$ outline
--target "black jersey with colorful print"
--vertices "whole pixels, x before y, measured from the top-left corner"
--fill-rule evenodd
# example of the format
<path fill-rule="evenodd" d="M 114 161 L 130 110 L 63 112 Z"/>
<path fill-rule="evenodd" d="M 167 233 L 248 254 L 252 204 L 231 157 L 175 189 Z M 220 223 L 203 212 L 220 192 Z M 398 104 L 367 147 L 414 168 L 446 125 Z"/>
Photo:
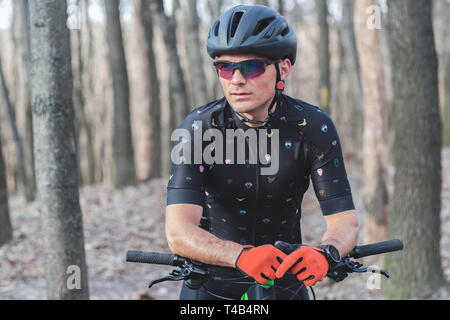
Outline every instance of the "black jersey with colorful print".
<path fill-rule="evenodd" d="M 179 142 L 189 143 L 189 152 L 172 152 L 172 157 L 179 157 L 183 159 L 172 164 L 171 173 L 167 188 L 167 205 L 176 204 L 192 204 L 202 206 L 203 212 L 200 227 L 222 239 L 244 244 L 258 245 L 271 244 L 278 240 L 294 243 L 302 243 L 300 227 L 301 203 L 311 181 L 322 211 L 324 215 L 330 215 L 354 209 L 350 185 L 346 174 L 340 141 L 334 124 L 330 117 L 319 108 L 282 94 L 269 123 L 269 128 L 251 128 L 241 121 L 224 98 L 194 110 L 186 117 L 179 128 L 190 134 L 191 139 L 182 138 L 174 142 L 174 150 Z M 213 154 L 220 148 L 226 149 L 228 147 L 234 149 L 234 159 L 226 156 L 230 154 L 225 151 L 220 153 L 223 157 L 213 162 L 205 160 L 204 154 Z M 226 133 L 227 129 L 244 132 L 253 131 L 246 135 L 244 148 Z M 276 157 L 278 170 L 272 174 L 262 174 L 264 168 L 268 168 Z M 213 139 L 207 134 L 201 138 L 210 128 L 223 133 L 221 137 Z M 244 150 L 244 162 L 237 159 L 240 150 Z M 256 137 L 256 147 L 250 145 L 252 140 L 248 137 Z M 201 143 L 200 156 L 198 147 L 194 148 L 195 141 Z M 262 156 L 253 157 L 256 149 L 258 155 L 264 150 Z M 262 140 L 268 145 L 261 149 Z M 262 129 L 266 137 L 260 135 Z M 276 137 L 276 143 L 272 140 Z"/>

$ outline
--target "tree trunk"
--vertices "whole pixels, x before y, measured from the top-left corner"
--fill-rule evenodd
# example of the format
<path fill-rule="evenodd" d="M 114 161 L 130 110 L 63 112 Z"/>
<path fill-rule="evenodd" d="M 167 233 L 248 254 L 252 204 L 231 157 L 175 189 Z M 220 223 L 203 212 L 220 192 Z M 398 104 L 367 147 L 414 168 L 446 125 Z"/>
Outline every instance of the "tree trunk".
<path fill-rule="evenodd" d="M 16 110 L 20 111 L 19 115 L 20 127 L 22 130 L 24 144 L 25 168 L 26 172 L 19 175 L 26 176 L 26 183 L 24 187 L 25 196 L 28 201 L 34 201 L 36 191 L 33 147 L 32 114 L 30 98 L 30 49 L 29 21 L 28 0 L 18 0 L 13 3 L 16 7 L 14 11 L 16 15 L 15 19 L 16 23 L 15 34 L 16 44 L 17 65 L 15 103 Z"/>
<path fill-rule="evenodd" d="M 427 0 L 397 0 L 388 2 L 389 29 L 393 74 L 394 128 L 395 132 L 394 149 L 395 174 L 394 181 L 395 190 L 392 209 L 389 217 L 388 238 L 401 238 L 405 244 L 405 250 L 401 253 L 386 255 L 386 267 L 394 276 L 386 284 L 387 294 L 389 298 L 402 299 L 416 297 L 426 297 L 443 282 L 440 253 L 440 222 L 442 170 L 441 165 L 441 123 L 439 115 L 437 64 L 431 13 L 432 2 Z"/>
<path fill-rule="evenodd" d="M 446 147 L 450 147 L 450 43 L 448 23 L 450 16 L 450 3 L 445 0 L 434 1 L 434 8 L 435 18 L 433 19 L 435 26 L 436 41 L 439 45 L 438 55 L 439 59 L 439 68 L 441 85 L 440 90 L 442 87 L 441 98 L 441 109 L 443 117 L 442 121 L 443 125 L 443 145 Z"/>
<path fill-rule="evenodd" d="M 354 27 L 354 0 L 343 0 L 342 27 L 342 37 L 346 60 L 347 76 L 349 76 L 352 101 L 350 103 L 346 108 L 350 108 L 350 112 L 351 118 L 347 121 L 346 125 L 350 126 L 351 130 L 351 144 L 347 143 L 349 151 L 346 153 L 353 157 L 357 157 L 358 160 L 362 160 L 361 156 L 362 142 L 364 117 L 363 112 L 364 108 L 363 103 L 363 91 L 361 79 L 359 58 L 356 43 Z"/>
<path fill-rule="evenodd" d="M 45 276 L 47 283 L 48 299 L 89 299 L 87 266 L 85 257 L 82 215 L 79 199 L 74 112 L 72 98 L 73 87 L 70 44 L 70 33 L 66 26 L 67 16 L 67 5 L 65 1 L 43 0 L 29 0 L 31 22 L 30 26 L 31 44 L 31 101 L 33 110 L 34 148 L 37 185 L 38 205 L 41 221 L 45 261 Z"/>
<path fill-rule="evenodd" d="M 330 108 L 329 104 L 330 100 L 330 85 L 330 62 L 329 39 L 328 12 L 328 0 L 320 0 L 316 1 L 319 29 L 320 34 L 318 44 L 319 69 L 320 73 L 319 86 L 319 100 L 320 108 L 329 114 L 330 112 Z"/>
<path fill-rule="evenodd" d="M 77 162 L 79 180 L 79 184 L 82 185 L 85 183 L 86 179 L 84 174 L 83 165 L 81 150 L 86 150 L 83 146 L 82 132 L 85 127 L 83 121 L 85 117 L 83 117 L 84 109 L 84 103 L 82 82 L 81 78 L 83 69 L 81 51 L 82 46 L 80 37 L 81 31 L 78 29 L 71 29 L 71 44 L 72 48 L 71 55 L 72 53 L 73 81 L 74 85 L 73 92 L 73 100 L 76 122 L 76 134 L 77 148 L 80 152 L 76 153 L 78 157 Z"/>
<path fill-rule="evenodd" d="M 388 197 L 386 185 L 388 157 L 389 119 L 389 110 L 386 98 L 385 79 L 383 67 L 384 63 L 381 50 L 381 30 L 367 28 L 368 16 L 366 10 L 371 6 L 379 5 L 377 0 L 359 0 L 355 2 L 356 36 L 361 67 L 361 74 L 364 96 L 364 130 L 363 141 L 364 193 L 365 212 L 364 223 L 364 243 L 370 243 L 384 241 L 386 236 L 388 205 L 387 207 Z"/>
<path fill-rule="evenodd" d="M 8 193 L 5 164 L 3 156 L 2 147 L 2 140 L 0 135 L 0 246 L 8 242 L 13 238 L 12 227 L 10 218 L 9 214 L 8 199 Z"/>
<path fill-rule="evenodd" d="M 83 97 L 85 104 L 84 108 L 86 117 L 86 137 L 88 176 L 88 184 L 94 184 L 97 180 L 97 170 L 94 144 L 95 146 L 95 141 L 94 136 L 95 136 L 92 118 L 89 118 L 89 110 L 91 113 L 98 108 L 91 106 L 94 103 L 95 97 L 93 75 L 92 69 L 94 64 L 94 48 L 92 30 L 91 24 L 89 18 L 89 0 L 81 0 L 80 4 L 82 17 L 81 44 L 82 42 L 82 59 L 85 70 L 82 75 Z"/>
<path fill-rule="evenodd" d="M 200 20 L 197 11 L 197 0 L 188 0 L 188 10 L 186 11 L 187 19 L 187 28 L 185 28 L 185 40 L 187 57 L 189 62 L 189 75 L 191 87 L 191 94 L 194 106 L 197 107 L 207 104 L 209 99 L 206 81 L 206 76 L 203 67 L 204 67 L 202 53 L 204 46 L 201 42 L 199 37 L 200 27 Z"/>
<path fill-rule="evenodd" d="M 284 16 L 285 14 L 285 4 L 284 2 L 286 1 L 282 0 L 278 0 L 278 11 L 280 14 L 280 15 Z"/>
<path fill-rule="evenodd" d="M 16 166 L 18 170 L 19 179 L 25 191 L 25 196 L 28 200 L 34 193 L 34 189 L 32 190 L 29 189 L 29 179 L 26 173 L 25 155 L 24 150 L 22 139 L 19 133 L 16 120 L 16 115 L 11 101 L 9 97 L 9 92 L 3 70 L 1 58 L 0 56 L 0 103 L 5 106 L 8 117 L 8 121 L 9 125 L 10 125 L 16 153 Z"/>
<path fill-rule="evenodd" d="M 151 40 L 153 36 L 153 26 L 150 26 L 150 31 L 143 25 L 143 6 L 149 7 L 149 2 L 140 0 L 133 0 L 135 19 L 133 25 L 135 36 L 130 39 L 130 49 L 134 56 L 132 61 L 130 61 L 129 66 L 134 75 L 130 84 L 132 91 L 131 107 L 133 116 L 132 121 L 134 130 L 136 133 L 135 144 L 134 144 L 136 160 L 136 173 L 138 181 L 146 181 L 150 180 L 152 165 L 152 138 L 153 132 L 152 127 L 151 106 L 153 96 L 151 92 L 151 86 L 150 81 L 152 72 L 148 55 L 149 44 L 147 42 L 146 32 L 151 32 Z M 159 135 L 156 131 L 154 135 Z M 150 46 L 154 45 L 150 42 Z"/>
<path fill-rule="evenodd" d="M 91 128 L 92 126 L 88 118 L 86 112 L 87 99 L 90 95 L 85 92 L 85 89 L 90 90 L 85 82 L 89 76 L 89 69 L 85 67 L 90 65 L 84 60 L 90 57 L 84 54 L 85 51 L 84 46 L 90 46 L 90 36 L 85 34 L 90 34 L 90 30 L 89 21 L 83 21 L 83 26 L 80 20 L 89 19 L 87 13 L 88 5 L 85 1 L 81 2 L 78 0 L 75 3 L 80 10 L 81 15 L 77 18 L 81 28 L 71 30 L 73 60 L 74 88 L 74 105 L 77 123 L 77 140 L 81 148 L 77 148 L 86 152 L 79 152 L 78 156 L 80 184 L 91 184 L 95 183 L 95 162 L 92 132 Z"/>
<path fill-rule="evenodd" d="M 449 59 L 448 54 L 450 54 L 450 50 L 447 50 L 446 61 L 442 65 L 444 66 L 443 85 L 444 90 L 443 105 L 443 122 L 444 126 L 443 137 L 445 147 L 450 147 L 450 63 Z"/>
<path fill-rule="evenodd" d="M 356 95 L 358 105 L 356 106 L 362 110 L 363 106 L 363 91 L 361 77 L 360 65 L 358 51 L 356 43 L 354 23 L 354 6 L 355 0 L 343 0 L 343 14 L 342 18 L 343 22 L 343 34 L 344 46 L 346 49 L 348 60 L 351 67 L 351 77 Z"/>
<path fill-rule="evenodd" d="M 141 23 L 145 39 L 144 45 L 147 61 L 148 59 L 148 71 L 150 87 L 150 112 L 151 126 L 150 130 L 151 136 L 151 154 L 150 158 L 151 165 L 149 179 L 161 177 L 162 169 L 162 147 L 161 106 L 160 89 L 156 59 L 155 53 L 153 48 L 154 30 L 154 24 L 151 9 L 148 1 L 142 0 L 137 0 L 135 6 L 138 10 L 139 14 L 138 19 Z"/>
<path fill-rule="evenodd" d="M 256 0 L 256 4 L 267 6 L 269 6 L 269 0 Z"/>
<path fill-rule="evenodd" d="M 208 6 L 208 13 L 212 18 L 212 22 L 219 18 L 222 12 L 223 2 L 225 0 L 210 0 L 207 2 Z M 210 91 L 212 95 L 212 100 L 216 100 L 223 96 L 223 90 L 216 72 L 217 71 L 213 70 L 214 81 L 210 84 Z"/>
<path fill-rule="evenodd" d="M 106 16 L 106 30 L 109 49 L 109 60 L 112 77 L 114 97 L 114 118 L 113 135 L 114 173 L 114 183 L 116 187 L 123 187 L 128 185 L 132 185 L 136 182 L 136 178 L 130 114 L 130 94 L 126 62 L 125 54 L 124 50 L 119 8 L 119 0 L 105 0 Z"/>
<path fill-rule="evenodd" d="M 333 75 L 334 79 L 333 94 L 333 99 L 331 109 L 331 113 L 342 136 L 346 142 L 343 146 L 344 152 L 348 160 L 362 160 L 362 144 L 363 126 L 364 118 L 362 105 L 358 98 L 358 91 L 355 85 L 356 74 L 359 74 L 359 67 L 355 70 L 358 65 L 353 61 L 355 56 L 358 59 L 357 49 L 355 41 L 353 18 L 353 6 L 348 4 L 348 0 L 344 0 L 348 5 L 342 4 L 342 16 L 341 21 L 336 24 L 338 57 L 337 73 Z"/>
<path fill-rule="evenodd" d="M 175 29 L 164 12 L 163 0 L 151 0 L 152 4 L 152 11 L 161 29 L 163 36 L 168 57 L 169 73 L 169 88 L 170 112 L 170 133 L 178 127 L 191 109 L 188 103 L 186 88 L 184 81 L 184 76 L 179 57 L 177 46 L 177 41 Z"/>
<path fill-rule="evenodd" d="M 335 28 L 337 35 L 337 40 L 338 62 L 337 69 L 334 75 L 334 80 L 333 78 L 335 84 L 332 89 L 332 95 L 333 97 L 332 102 L 330 105 L 331 110 L 330 111 L 331 115 L 335 122 L 339 132 L 344 133 L 344 129 L 346 129 L 345 123 L 342 118 L 342 108 L 344 108 L 342 101 L 342 85 L 344 74 L 346 70 L 345 57 L 345 49 L 343 45 L 342 23 L 337 23 Z"/>

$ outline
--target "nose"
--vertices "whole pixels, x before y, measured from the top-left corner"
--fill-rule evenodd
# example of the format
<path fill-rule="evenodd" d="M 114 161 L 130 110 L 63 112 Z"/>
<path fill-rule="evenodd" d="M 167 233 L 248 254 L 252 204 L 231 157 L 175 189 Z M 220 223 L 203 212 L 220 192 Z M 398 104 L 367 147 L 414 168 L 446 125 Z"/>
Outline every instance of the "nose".
<path fill-rule="evenodd" d="M 233 73 L 233 75 L 231 80 L 231 84 L 236 85 L 242 84 L 245 83 L 246 79 L 245 78 L 242 74 L 239 69 L 235 69 Z"/>

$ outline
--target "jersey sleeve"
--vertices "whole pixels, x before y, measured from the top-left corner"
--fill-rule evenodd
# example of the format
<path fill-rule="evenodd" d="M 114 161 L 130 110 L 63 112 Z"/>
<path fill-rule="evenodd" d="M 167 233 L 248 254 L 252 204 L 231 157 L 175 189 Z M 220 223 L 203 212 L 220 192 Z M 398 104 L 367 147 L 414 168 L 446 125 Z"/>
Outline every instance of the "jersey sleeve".
<path fill-rule="evenodd" d="M 312 132 L 310 132 L 309 142 L 311 167 L 311 180 L 322 211 L 325 216 L 341 212 L 355 209 L 352 196 L 351 189 L 347 176 L 343 158 L 342 150 L 337 130 L 331 118 L 318 108 L 318 117 L 315 117 L 311 124 Z"/>
<path fill-rule="evenodd" d="M 202 130 L 202 120 L 196 120 L 192 113 L 186 118 L 172 136 L 173 146 L 171 153 L 171 158 L 172 164 L 169 181 L 167 185 L 167 198 L 166 205 L 177 204 L 191 204 L 203 206 L 205 202 L 205 194 L 207 166 L 201 161 L 196 161 L 194 154 L 203 150 L 202 141 L 200 138 L 200 148 L 195 147 L 195 137 L 197 130 Z"/>

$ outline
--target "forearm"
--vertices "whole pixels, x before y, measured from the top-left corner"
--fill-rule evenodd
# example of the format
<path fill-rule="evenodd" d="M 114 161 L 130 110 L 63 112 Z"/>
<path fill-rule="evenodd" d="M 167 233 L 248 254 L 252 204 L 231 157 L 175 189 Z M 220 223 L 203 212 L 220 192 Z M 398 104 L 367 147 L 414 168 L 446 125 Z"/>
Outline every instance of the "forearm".
<path fill-rule="evenodd" d="M 170 247 L 173 252 L 181 256 L 187 257 L 208 264 L 227 267 L 235 267 L 235 262 L 242 249 L 242 246 L 236 243 L 219 239 L 210 233 L 194 225 L 189 225 L 184 227 L 183 234 L 174 235 L 168 242 Z"/>
<path fill-rule="evenodd" d="M 198 206 L 180 204 L 182 205 L 171 205 L 166 208 L 166 235 L 169 246 L 173 253 L 209 264 L 228 267 L 235 267 L 235 261 L 242 249 L 242 246 L 234 242 L 222 240 L 202 229 L 198 225 L 202 215 L 202 207 Z"/>
<path fill-rule="evenodd" d="M 359 236 L 359 225 L 354 211 L 350 211 L 342 214 L 342 218 L 338 220 L 333 219 L 333 223 L 327 223 L 327 229 L 322 239 L 321 244 L 330 244 L 336 247 L 342 257 L 346 256 L 357 244 Z"/>

